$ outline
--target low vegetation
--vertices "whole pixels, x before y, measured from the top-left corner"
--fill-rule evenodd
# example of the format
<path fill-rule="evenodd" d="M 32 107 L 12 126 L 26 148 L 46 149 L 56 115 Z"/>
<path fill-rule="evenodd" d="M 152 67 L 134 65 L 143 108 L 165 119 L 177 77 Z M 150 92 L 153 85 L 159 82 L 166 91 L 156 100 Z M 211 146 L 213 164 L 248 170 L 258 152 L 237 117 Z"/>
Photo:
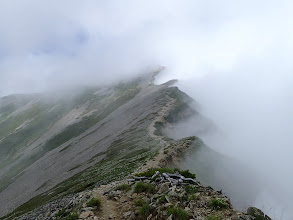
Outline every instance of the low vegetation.
<path fill-rule="evenodd" d="M 97 209 L 101 208 L 102 205 L 100 200 L 97 198 L 92 198 L 88 203 L 87 201 L 87 206 L 90 207 L 96 208 Z"/>
<path fill-rule="evenodd" d="M 197 193 L 198 191 L 198 190 L 195 186 L 191 185 L 188 185 L 184 188 L 186 193 L 190 195 L 191 194 Z"/>
<path fill-rule="evenodd" d="M 214 215 L 212 215 L 208 216 L 205 220 L 220 220 L 222 219 L 218 216 Z"/>
<path fill-rule="evenodd" d="M 55 218 L 59 220 L 60 219 L 73 220 L 77 220 L 79 216 L 80 215 L 76 212 L 71 213 L 68 211 L 65 210 L 67 209 L 61 209 L 55 216 Z"/>
<path fill-rule="evenodd" d="M 66 220 L 77 220 L 79 217 L 78 213 L 76 212 L 74 212 L 68 216 Z"/>
<path fill-rule="evenodd" d="M 148 217 L 150 213 L 150 208 L 149 204 L 146 203 L 141 206 L 143 207 L 140 207 L 139 211 L 139 215 L 144 217 Z"/>
<path fill-rule="evenodd" d="M 131 190 L 131 185 L 127 184 L 123 184 L 119 186 L 115 189 L 127 192 L 130 190 Z"/>
<path fill-rule="evenodd" d="M 158 199 L 158 203 L 161 204 L 165 202 L 166 202 L 166 196 L 164 195 L 162 196 Z"/>
<path fill-rule="evenodd" d="M 155 191 L 155 186 L 149 183 L 145 183 L 140 181 L 141 182 L 137 182 L 134 188 L 134 192 L 137 193 L 147 192 L 148 193 L 154 193 Z"/>
<path fill-rule="evenodd" d="M 54 216 L 59 217 L 63 217 L 67 215 L 68 215 L 68 214 L 65 209 L 60 209 L 62 210 L 58 210 L 60 211 Z"/>
<path fill-rule="evenodd" d="M 176 206 L 173 207 L 169 209 L 168 210 L 167 212 L 168 216 L 172 215 L 172 219 L 177 220 L 189 220 L 190 216 L 189 216 L 188 212 Z"/>
<path fill-rule="evenodd" d="M 147 217 L 150 213 L 150 209 L 151 211 L 149 204 L 145 201 L 143 199 L 139 199 L 135 201 L 134 205 L 137 207 L 139 207 L 139 215 L 143 217 Z"/>
<path fill-rule="evenodd" d="M 224 199 L 216 198 L 214 199 L 212 199 L 210 203 L 210 207 L 216 210 L 219 210 L 223 208 L 228 208 L 228 204 L 227 203 Z"/>
<path fill-rule="evenodd" d="M 191 201 L 196 200 L 197 199 L 197 195 L 195 194 L 193 194 L 189 196 L 188 200 Z"/>

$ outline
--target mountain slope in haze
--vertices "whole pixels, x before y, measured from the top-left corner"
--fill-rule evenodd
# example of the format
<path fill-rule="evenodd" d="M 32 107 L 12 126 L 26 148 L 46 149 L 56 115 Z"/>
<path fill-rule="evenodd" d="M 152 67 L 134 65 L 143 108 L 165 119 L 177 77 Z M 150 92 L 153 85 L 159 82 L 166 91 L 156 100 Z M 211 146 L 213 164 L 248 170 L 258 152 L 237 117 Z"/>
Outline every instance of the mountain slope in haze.
<path fill-rule="evenodd" d="M 188 103 L 192 101 L 187 95 L 179 91 L 177 87 L 169 87 L 173 82 L 157 85 L 153 85 L 153 76 L 162 69 L 159 69 L 148 75 L 127 83 L 122 83 L 115 86 L 99 88 L 87 88 L 73 93 L 55 94 L 54 96 L 38 94 L 30 95 L 13 95 L 2 98 L 0 102 L 0 197 L 0 216 L 6 215 L 18 207 L 14 214 L 21 214 L 49 201 L 74 192 L 82 191 L 87 188 L 91 188 L 96 184 L 107 183 L 122 178 L 131 173 L 138 167 L 150 160 L 162 150 L 169 140 L 161 134 L 160 129 L 165 123 L 173 123 L 194 114 L 199 114 L 195 110 L 191 109 Z"/>

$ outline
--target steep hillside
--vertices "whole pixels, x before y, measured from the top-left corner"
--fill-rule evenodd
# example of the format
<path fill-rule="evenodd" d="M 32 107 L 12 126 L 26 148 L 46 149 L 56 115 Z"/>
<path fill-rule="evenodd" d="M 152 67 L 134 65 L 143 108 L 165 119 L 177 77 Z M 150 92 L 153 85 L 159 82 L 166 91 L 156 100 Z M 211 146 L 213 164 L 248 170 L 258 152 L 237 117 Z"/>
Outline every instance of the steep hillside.
<path fill-rule="evenodd" d="M 0 219 L 6 219 L 167 219 L 255 219 L 259 214 L 264 219 L 271 219 L 258 210 L 251 207 L 249 215 L 236 211 L 232 206 L 228 197 L 221 192 L 201 185 L 189 171 L 172 170 L 176 167 L 184 167 L 189 163 L 187 155 L 202 152 L 210 152 L 209 156 L 197 158 L 197 167 L 193 170 L 201 176 L 210 177 L 212 172 L 205 167 L 209 160 L 219 160 L 223 158 L 211 150 L 197 137 L 191 137 L 175 140 L 164 134 L 175 123 L 189 120 L 192 115 L 206 122 L 207 127 L 212 124 L 191 107 L 192 99 L 173 85 L 173 80 L 161 85 L 153 84 L 154 76 L 163 69 L 159 68 L 151 73 L 132 81 L 106 87 L 79 88 L 78 91 L 64 91 L 50 94 L 13 95 L 0 99 Z M 100 202 L 104 203 L 99 210 Z M 136 189 L 142 187 L 142 191 Z"/>
<path fill-rule="evenodd" d="M 0 103 L 0 148 L 1 152 L 0 173 L 0 216 L 7 214 L 20 206 L 16 212 L 22 213 L 49 201 L 74 192 L 78 192 L 98 184 L 108 183 L 126 176 L 158 154 L 166 145 L 169 140 L 161 135 L 160 128 L 166 123 L 170 123 L 197 113 L 189 107 L 188 102 L 192 101 L 188 96 L 181 92 L 175 87 L 169 87 L 173 82 L 160 85 L 153 85 L 153 75 L 160 71 L 161 70 L 127 83 L 122 83 L 115 86 L 99 88 L 87 88 L 75 93 L 57 94 L 53 96 L 37 94 L 31 95 L 13 95 L 2 98 Z"/>

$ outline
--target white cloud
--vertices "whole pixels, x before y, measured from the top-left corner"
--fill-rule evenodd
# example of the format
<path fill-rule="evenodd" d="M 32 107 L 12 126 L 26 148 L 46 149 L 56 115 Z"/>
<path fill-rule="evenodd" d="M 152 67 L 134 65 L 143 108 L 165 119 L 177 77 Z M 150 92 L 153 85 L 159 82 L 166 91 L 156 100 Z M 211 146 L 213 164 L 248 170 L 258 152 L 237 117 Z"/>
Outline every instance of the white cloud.
<path fill-rule="evenodd" d="M 293 123 L 292 86 L 293 79 L 291 55 L 293 50 L 293 4 L 290 0 L 274 1 L 230 0 L 182 1 L 168 0 L 130 1 L 104 1 L 52 0 L 47 2 L 35 0 L 1 0 L 0 8 L 0 95 L 18 92 L 34 92 L 66 86 L 92 82 L 106 82 L 132 75 L 146 66 L 156 64 L 168 66 L 168 75 L 162 76 L 159 80 L 163 81 L 169 78 L 178 78 L 182 80 L 179 86 L 190 94 L 202 104 L 205 113 L 221 127 L 228 137 L 229 142 L 217 139 L 217 145 L 209 140 L 212 146 L 222 152 L 236 156 L 255 153 L 255 158 L 265 153 L 260 162 L 246 161 L 259 167 L 262 172 L 272 172 L 284 185 L 282 193 L 286 190 L 292 191 L 289 186 L 292 182 L 291 171 L 292 142 L 290 138 Z M 278 191 L 276 186 L 270 191 Z"/>

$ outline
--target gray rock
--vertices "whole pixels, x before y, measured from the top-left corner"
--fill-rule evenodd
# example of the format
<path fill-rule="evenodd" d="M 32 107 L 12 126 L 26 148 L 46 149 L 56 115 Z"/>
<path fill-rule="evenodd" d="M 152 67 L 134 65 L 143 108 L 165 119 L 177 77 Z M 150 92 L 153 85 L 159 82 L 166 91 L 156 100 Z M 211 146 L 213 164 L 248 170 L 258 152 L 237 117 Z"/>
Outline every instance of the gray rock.
<path fill-rule="evenodd" d="M 160 194 L 166 193 L 169 189 L 169 183 L 163 183 L 160 188 L 158 192 Z"/>
<path fill-rule="evenodd" d="M 152 216 L 152 214 L 150 214 L 147 218 L 147 220 L 151 220 Z"/>
<path fill-rule="evenodd" d="M 256 220 L 271 220 L 271 218 L 263 213 L 261 210 L 255 207 L 249 207 L 247 210 L 247 214 L 255 217 Z"/>
<path fill-rule="evenodd" d="M 92 216 L 95 214 L 91 211 L 88 211 L 81 213 L 79 217 L 79 218 L 84 219 L 90 217 L 88 216 Z"/>
<path fill-rule="evenodd" d="M 130 211 L 123 213 L 123 217 L 126 217 L 124 218 L 131 216 L 132 212 Z"/>

